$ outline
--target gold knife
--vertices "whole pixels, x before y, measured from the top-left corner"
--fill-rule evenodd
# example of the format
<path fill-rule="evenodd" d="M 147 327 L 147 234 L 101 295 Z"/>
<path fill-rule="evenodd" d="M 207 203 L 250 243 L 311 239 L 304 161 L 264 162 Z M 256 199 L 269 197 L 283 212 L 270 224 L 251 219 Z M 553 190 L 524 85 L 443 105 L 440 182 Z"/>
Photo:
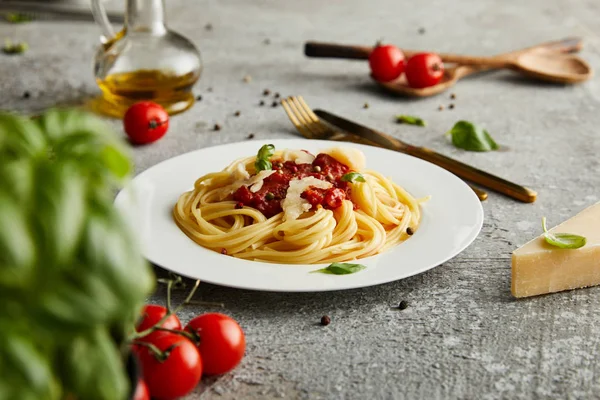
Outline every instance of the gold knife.
<path fill-rule="evenodd" d="M 335 115 L 323 110 L 318 109 L 314 111 L 317 116 L 334 126 L 343 130 L 371 141 L 383 147 L 410 155 L 428 161 L 445 169 L 461 178 L 506 195 L 517 200 L 528 203 L 534 202 L 537 197 L 537 193 L 530 189 L 519 185 L 443 155 L 424 147 L 419 147 L 411 145 L 384 133 L 369 128 Z"/>

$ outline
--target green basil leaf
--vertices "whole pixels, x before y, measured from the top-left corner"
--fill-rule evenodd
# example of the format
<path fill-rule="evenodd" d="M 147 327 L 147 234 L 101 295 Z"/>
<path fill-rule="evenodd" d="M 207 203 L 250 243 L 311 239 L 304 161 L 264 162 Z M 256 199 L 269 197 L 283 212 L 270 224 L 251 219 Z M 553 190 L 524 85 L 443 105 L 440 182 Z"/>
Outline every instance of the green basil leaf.
<path fill-rule="evenodd" d="M 105 400 L 126 399 L 129 391 L 129 386 L 125 367 L 117 349 L 107 330 L 103 329 L 97 329 L 88 334 L 75 337 L 71 342 L 66 344 L 59 352 L 58 373 L 65 385 L 68 392 L 76 393 L 78 399 Z"/>
<path fill-rule="evenodd" d="M 275 149 L 274 145 L 270 144 L 266 144 L 261 147 L 258 152 L 254 166 L 256 171 L 268 170 L 272 169 L 272 164 L 268 159 L 274 155 Z"/>
<path fill-rule="evenodd" d="M 419 126 L 424 127 L 426 126 L 426 122 L 422 119 L 418 117 L 406 115 L 397 115 L 396 118 L 396 122 L 398 123 L 402 123 Z"/>
<path fill-rule="evenodd" d="M 16 13 L 9 13 L 5 15 L 5 20 L 9 23 L 16 24 L 30 22 L 34 20 L 33 16 L 29 15 L 30 14 Z"/>
<path fill-rule="evenodd" d="M 35 277 L 35 265 L 37 249 L 30 228 L 28 219 L 26 214 L 21 208 L 18 199 L 14 199 L 9 196 L 5 188 L 0 187 L 0 292 L 6 291 L 6 288 L 25 287 L 30 286 Z"/>
<path fill-rule="evenodd" d="M 455 147 L 470 151 L 486 152 L 487 151 L 497 150 L 499 146 L 493 139 L 486 130 L 468 121 L 458 121 L 447 134 L 451 135 L 452 142 Z"/>
<path fill-rule="evenodd" d="M 312 272 L 316 272 L 328 274 L 341 275 L 352 274 L 360 271 L 366 269 L 365 265 L 360 264 L 344 263 L 331 263 L 328 267 L 321 269 L 313 271 Z"/>
<path fill-rule="evenodd" d="M 35 122 L 28 118 L 12 114 L 0 113 L 0 160 L 5 161 L 21 157 L 30 157 L 35 155 L 44 150 L 47 144 L 47 140 L 44 136 L 42 131 Z"/>
<path fill-rule="evenodd" d="M 38 165 L 36 177 L 36 194 L 37 204 L 36 215 L 43 215 L 43 218 L 34 219 L 36 232 L 39 239 L 40 247 L 43 252 L 44 262 L 51 265 L 60 266 L 70 261 L 79 240 L 80 233 L 82 229 L 86 210 L 85 204 L 86 196 L 85 192 L 86 184 L 76 164 L 72 163 L 46 161 Z"/>
<path fill-rule="evenodd" d="M 127 156 L 115 146 L 107 146 L 101 151 L 101 156 L 106 166 L 113 174 L 115 176 L 120 179 L 123 179 L 129 175 L 132 169 L 131 162 Z"/>
<path fill-rule="evenodd" d="M 59 399 L 59 390 L 46 349 L 41 346 L 34 345 L 35 341 L 27 332 L 14 330 L 14 326 L 7 325 L 2 327 L 2 337 L 0 341 L 0 358 L 3 362 L 0 366 L 0 398 L 4 399 L 35 400 Z"/>
<path fill-rule="evenodd" d="M 275 149 L 274 145 L 270 144 L 266 144 L 261 147 L 258 152 L 257 157 L 259 159 L 267 159 L 273 156 L 274 155 Z"/>
<path fill-rule="evenodd" d="M 550 245 L 564 249 L 577 249 L 582 247 L 586 245 L 587 239 L 584 237 L 579 235 L 564 233 L 554 233 L 548 232 L 546 225 L 546 219 L 544 216 L 542 219 L 542 225 L 544 232 L 545 241 Z"/>
<path fill-rule="evenodd" d="M 2 47 L 2 51 L 6 54 L 21 54 L 27 51 L 29 47 L 27 43 L 23 42 L 13 43 L 10 39 L 6 39 L 5 42 L 4 46 Z"/>
<path fill-rule="evenodd" d="M 351 172 L 342 176 L 341 180 L 347 182 L 366 182 L 366 181 L 363 175 L 357 172 Z"/>

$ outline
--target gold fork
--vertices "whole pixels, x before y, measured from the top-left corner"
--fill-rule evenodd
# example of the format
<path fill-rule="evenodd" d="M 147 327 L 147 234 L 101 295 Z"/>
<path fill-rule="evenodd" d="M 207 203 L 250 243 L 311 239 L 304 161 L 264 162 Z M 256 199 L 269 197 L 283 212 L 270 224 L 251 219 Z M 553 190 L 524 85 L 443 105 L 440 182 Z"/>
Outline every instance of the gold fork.
<path fill-rule="evenodd" d="M 319 118 L 306 103 L 301 96 L 292 96 L 282 100 L 282 105 L 291 122 L 295 127 L 305 138 L 310 139 L 345 141 L 385 148 L 384 146 L 348 132 L 337 131 L 322 122 Z M 470 184 L 468 184 L 482 202 L 489 196 L 486 192 Z"/>

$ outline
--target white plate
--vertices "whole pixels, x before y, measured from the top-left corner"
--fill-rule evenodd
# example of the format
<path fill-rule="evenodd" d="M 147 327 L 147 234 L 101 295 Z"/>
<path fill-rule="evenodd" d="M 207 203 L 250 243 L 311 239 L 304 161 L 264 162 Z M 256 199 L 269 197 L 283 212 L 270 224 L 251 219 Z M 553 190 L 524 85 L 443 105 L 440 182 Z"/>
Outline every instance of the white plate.
<path fill-rule="evenodd" d="M 265 291 L 295 292 L 325 291 L 365 287 L 402 279 L 428 270 L 437 266 L 460 253 L 477 237 L 483 223 L 483 210 L 480 202 L 472 190 L 462 181 L 452 174 L 432 164 L 410 156 L 375 147 L 346 143 L 339 145 L 357 147 L 365 153 L 368 168 L 379 171 L 407 189 L 415 197 L 431 195 L 431 200 L 424 205 L 421 224 L 417 232 L 410 239 L 385 253 L 359 260 L 367 269 L 355 274 L 342 276 L 308 273 L 323 266 L 273 264 L 242 260 L 216 253 L 199 246 L 185 235 L 173 221 L 171 211 L 180 194 L 191 189 L 196 179 L 209 172 L 220 171 L 235 159 L 255 154 L 263 143 L 272 143 L 278 148 L 305 149 L 313 152 L 334 146 L 333 142 L 301 140 L 268 140 L 264 141 L 249 141 L 202 149 L 178 156 L 156 165 L 137 176 L 116 198 L 116 204 L 134 228 L 141 243 L 144 256 L 153 263 L 181 275 L 224 286 Z"/>

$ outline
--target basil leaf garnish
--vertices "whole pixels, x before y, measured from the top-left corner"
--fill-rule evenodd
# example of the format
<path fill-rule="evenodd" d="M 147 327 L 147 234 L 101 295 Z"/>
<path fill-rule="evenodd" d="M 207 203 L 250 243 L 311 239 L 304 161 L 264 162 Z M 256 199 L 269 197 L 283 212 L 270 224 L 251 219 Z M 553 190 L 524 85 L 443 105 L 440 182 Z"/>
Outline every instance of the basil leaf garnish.
<path fill-rule="evenodd" d="M 351 172 L 342 176 L 341 181 L 350 182 L 366 182 L 366 181 L 362 174 L 361 174 L 357 172 Z"/>
<path fill-rule="evenodd" d="M 366 269 L 365 265 L 360 264 L 342 263 L 331 263 L 328 267 L 321 269 L 313 271 L 311 272 L 314 273 L 316 272 L 328 274 L 341 275 L 352 274 L 360 271 Z"/>
<path fill-rule="evenodd" d="M 548 232 L 546 225 L 546 217 L 542 217 L 542 227 L 544 231 L 544 237 L 547 243 L 556 247 L 564 249 L 577 249 L 585 246 L 587 241 L 585 237 L 579 235 L 564 233 L 552 233 Z"/>
<path fill-rule="evenodd" d="M 13 43 L 11 40 L 7 39 L 6 38 L 4 46 L 2 47 L 2 51 L 6 54 L 21 54 L 28 50 L 29 46 L 26 42 Z"/>
<path fill-rule="evenodd" d="M 486 130 L 468 121 L 458 121 L 447 134 L 451 135 L 452 142 L 455 147 L 470 151 L 474 151 L 485 152 L 499 149 L 498 145 Z"/>
<path fill-rule="evenodd" d="M 418 117 L 406 115 L 397 115 L 396 118 L 396 122 L 398 123 L 402 123 L 419 126 L 423 127 L 426 126 L 426 122 L 422 119 Z"/>
<path fill-rule="evenodd" d="M 261 147 L 258 152 L 255 163 L 255 167 L 256 171 L 268 170 L 272 169 L 272 164 L 268 159 L 274 155 L 275 149 L 274 145 L 270 144 L 266 144 Z"/>

